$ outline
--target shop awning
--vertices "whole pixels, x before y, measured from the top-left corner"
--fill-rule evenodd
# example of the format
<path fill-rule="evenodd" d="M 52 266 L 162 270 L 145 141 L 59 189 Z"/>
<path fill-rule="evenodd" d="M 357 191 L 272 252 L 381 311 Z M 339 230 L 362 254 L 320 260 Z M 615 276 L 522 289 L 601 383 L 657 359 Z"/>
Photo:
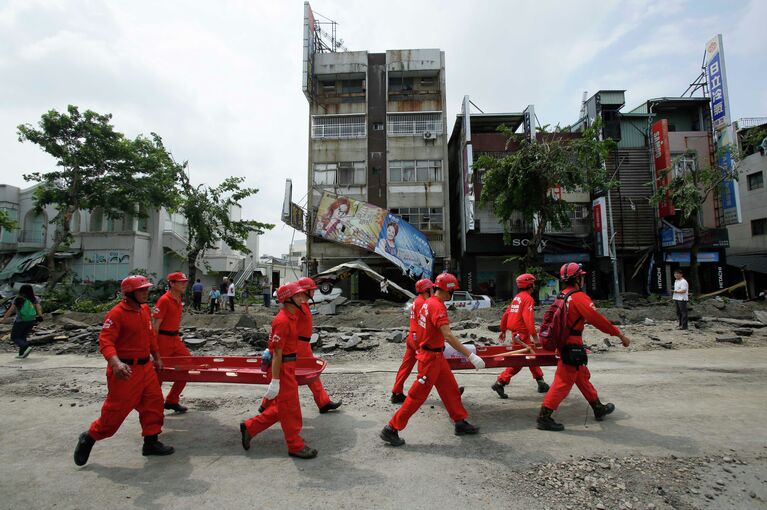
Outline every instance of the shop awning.
<path fill-rule="evenodd" d="M 38 264 L 45 262 L 45 251 L 38 251 L 31 253 L 17 253 L 6 265 L 0 273 L 0 281 L 9 280 L 16 274 L 24 273 Z"/>
<path fill-rule="evenodd" d="M 750 271 L 762 273 L 767 273 L 767 254 L 749 254 L 745 255 L 727 255 L 727 264 L 733 266 Z"/>

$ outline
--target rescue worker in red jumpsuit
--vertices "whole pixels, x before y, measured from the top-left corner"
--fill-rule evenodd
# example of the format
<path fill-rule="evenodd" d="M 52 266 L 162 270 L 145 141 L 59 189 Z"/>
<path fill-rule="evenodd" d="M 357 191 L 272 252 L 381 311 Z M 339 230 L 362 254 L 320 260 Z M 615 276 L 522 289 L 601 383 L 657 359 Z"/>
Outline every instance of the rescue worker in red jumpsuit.
<path fill-rule="evenodd" d="M 269 348 L 272 357 L 271 368 L 271 380 L 264 398 L 274 400 L 262 413 L 241 422 L 240 427 L 242 445 L 245 450 L 249 450 L 252 438 L 279 421 L 281 425 L 290 456 L 305 459 L 317 457 L 317 450 L 307 446 L 301 437 L 302 419 L 295 369 L 298 345 L 297 321 L 301 312 L 301 306 L 308 298 L 303 288 L 297 282 L 290 282 L 281 286 L 277 292 L 278 301 L 284 305 L 273 320 L 269 340 Z"/>
<path fill-rule="evenodd" d="M 401 365 L 396 375 L 394 387 L 392 389 L 391 402 L 395 404 L 403 403 L 406 399 L 404 392 L 404 384 L 416 363 L 416 358 L 418 349 L 417 338 L 417 327 L 420 310 L 424 303 L 431 297 L 432 293 L 433 283 L 428 279 L 421 279 L 416 282 L 415 288 L 417 295 L 410 311 L 410 318 L 409 331 L 406 340 L 406 348 Z"/>
<path fill-rule="evenodd" d="M 183 310 L 183 297 L 188 284 L 188 279 L 183 272 L 175 272 L 168 275 L 167 279 L 169 288 L 157 301 L 153 309 L 152 322 L 153 327 L 157 334 L 157 341 L 161 357 L 191 356 L 190 352 L 183 342 L 180 336 L 180 327 Z M 180 414 L 187 412 L 188 408 L 179 403 L 181 394 L 186 385 L 184 381 L 175 381 L 165 399 L 164 409 Z"/>
<path fill-rule="evenodd" d="M 603 332 L 619 338 L 625 348 L 630 345 L 630 340 L 606 318 L 598 312 L 590 297 L 583 290 L 585 272 L 578 263 L 570 262 L 560 268 L 560 277 L 564 287 L 560 295 L 566 299 L 568 338 L 559 350 L 560 356 L 552 385 L 545 397 L 537 421 L 537 427 L 542 430 L 563 431 L 565 426 L 553 420 L 552 415 L 575 384 L 591 406 L 597 421 L 602 421 L 605 416 L 613 412 L 616 407 L 611 403 L 603 404 L 600 400 L 597 391 L 590 381 L 590 372 L 587 366 L 587 355 L 582 339 L 582 333 L 586 322 Z"/>
<path fill-rule="evenodd" d="M 74 463 L 79 466 L 85 465 L 95 442 L 110 437 L 115 434 L 129 413 L 135 409 L 138 413 L 144 439 L 142 451 L 143 456 L 172 454 L 174 449 L 161 443 L 158 439 L 163 423 L 163 396 L 157 372 L 163 369 L 158 350 L 156 335 L 152 328 L 151 314 L 147 305 L 149 289 L 152 285 L 144 276 L 135 275 L 125 278 L 121 283 L 123 300 L 107 313 L 99 337 L 100 352 L 108 362 L 106 373 L 108 392 L 99 417 L 91 425 L 88 431 L 81 434 L 74 452 Z"/>
<path fill-rule="evenodd" d="M 435 294 L 426 301 L 419 313 L 417 334 L 418 352 L 418 372 L 416 381 L 412 385 L 404 403 L 380 433 L 380 438 L 393 446 L 402 446 L 405 442 L 397 433 L 405 428 L 410 418 L 425 401 L 434 386 L 438 393 L 455 425 L 454 430 L 456 435 L 478 434 L 479 428 L 466 421 L 468 414 L 462 404 L 460 391 L 455 378 L 443 353 L 446 341 L 456 350 L 465 356 L 478 369 L 485 368 L 485 363 L 481 358 L 467 349 L 451 332 L 446 308 L 444 302 L 450 299 L 453 292 L 459 289 L 458 281 L 454 275 L 447 273 L 441 273 L 434 282 Z"/>
<path fill-rule="evenodd" d="M 528 345 L 538 345 L 538 339 L 534 318 L 534 299 L 532 295 L 536 279 L 534 275 L 526 273 L 517 277 L 516 281 L 519 291 L 501 318 L 499 339 L 505 342 L 507 329 L 511 332 L 511 344 L 514 349 L 522 348 Z M 500 375 L 497 380 L 491 387 L 503 400 L 508 398 L 504 390 L 504 386 L 508 385 L 512 377 L 521 371 L 521 367 L 508 367 Z M 539 393 L 546 393 L 550 386 L 544 381 L 542 369 L 537 366 L 530 366 L 529 369 L 533 377 L 537 381 Z M 531 338 L 534 344 L 530 342 Z"/>

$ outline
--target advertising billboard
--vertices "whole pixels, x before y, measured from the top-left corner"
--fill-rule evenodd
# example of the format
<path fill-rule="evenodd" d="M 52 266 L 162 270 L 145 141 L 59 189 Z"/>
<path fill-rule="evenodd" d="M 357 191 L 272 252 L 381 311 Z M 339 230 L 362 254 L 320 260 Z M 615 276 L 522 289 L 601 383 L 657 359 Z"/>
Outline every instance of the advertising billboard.
<path fill-rule="evenodd" d="M 655 122 L 651 127 L 653 155 L 657 187 L 659 188 L 666 185 L 670 182 L 671 176 L 670 170 L 672 165 L 668 132 L 668 121 L 665 119 Z M 667 197 L 658 204 L 659 217 L 673 216 L 676 212 L 670 199 Z"/>
<path fill-rule="evenodd" d="M 405 274 L 414 279 L 431 278 L 434 258 L 433 252 L 425 235 L 406 221 L 382 208 L 346 197 L 324 192 L 320 201 L 314 226 L 311 233 L 315 236 L 337 243 L 361 248 L 380 255 L 399 267 Z"/>
<path fill-rule="evenodd" d="M 592 201 L 592 212 L 594 224 L 595 244 L 595 250 L 596 256 L 601 256 L 606 257 L 610 255 L 608 231 L 607 228 L 606 203 L 605 197 L 600 197 Z"/>
<path fill-rule="evenodd" d="M 315 20 L 309 2 L 304 2 L 303 33 L 303 59 L 302 82 L 302 89 L 305 95 L 308 99 L 311 97 L 312 89 L 313 67 L 314 57 L 316 50 Z"/>

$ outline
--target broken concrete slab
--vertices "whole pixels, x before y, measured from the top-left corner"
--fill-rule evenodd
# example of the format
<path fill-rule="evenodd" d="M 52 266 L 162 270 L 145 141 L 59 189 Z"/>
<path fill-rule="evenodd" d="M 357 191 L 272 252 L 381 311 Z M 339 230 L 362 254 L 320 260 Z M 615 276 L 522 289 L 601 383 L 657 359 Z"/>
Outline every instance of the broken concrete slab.
<path fill-rule="evenodd" d="M 400 331 L 393 333 L 387 337 L 387 341 L 391 343 L 402 343 L 404 339 L 404 334 Z"/>
<path fill-rule="evenodd" d="M 181 340 L 192 349 L 197 348 L 202 346 L 206 343 L 207 339 L 201 338 L 187 337 L 185 337 Z"/>
<path fill-rule="evenodd" d="M 735 335 L 744 336 L 752 336 L 753 332 L 753 330 L 748 328 L 736 328 L 732 330 Z"/>
<path fill-rule="evenodd" d="M 321 346 L 320 339 L 320 334 L 318 333 L 313 333 L 310 338 L 310 342 L 309 342 L 313 349 L 314 348 L 319 347 Z"/>
<path fill-rule="evenodd" d="M 337 315 L 336 306 L 334 303 L 325 303 L 321 305 L 320 305 L 318 309 L 318 313 L 321 315 Z"/>
<path fill-rule="evenodd" d="M 722 335 L 716 337 L 716 342 L 725 343 L 742 344 L 743 342 L 742 338 L 740 336 L 730 335 Z"/>
<path fill-rule="evenodd" d="M 84 322 L 80 321 L 67 317 L 61 317 L 58 322 L 61 324 L 62 329 L 67 330 L 82 329 L 87 329 L 90 325 Z"/>
<path fill-rule="evenodd" d="M 765 325 L 767 325 L 767 311 L 755 310 L 754 309 L 753 313 L 756 320 Z"/>
<path fill-rule="evenodd" d="M 345 350 L 352 350 L 362 342 L 362 338 L 357 335 L 352 335 L 346 342 L 342 347 Z"/>

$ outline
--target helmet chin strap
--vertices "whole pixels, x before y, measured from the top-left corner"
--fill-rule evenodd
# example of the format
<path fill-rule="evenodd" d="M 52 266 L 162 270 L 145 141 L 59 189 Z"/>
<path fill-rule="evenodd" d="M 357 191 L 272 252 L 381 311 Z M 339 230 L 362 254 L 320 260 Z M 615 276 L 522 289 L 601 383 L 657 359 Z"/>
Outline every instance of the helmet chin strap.
<path fill-rule="evenodd" d="M 130 292 L 125 294 L 126 299 L 138 305 L 144 304 L 146 303 L 139 302 L 135 297 L 135 291 Z"/>
<path fill-rule="evenodd" d="M 287 302 L 291 304 L 296 307 L 299 311 L 300 313 L 304 314 L 302 307 L 295 302 L 294 297 L 291 297 Z"/>

